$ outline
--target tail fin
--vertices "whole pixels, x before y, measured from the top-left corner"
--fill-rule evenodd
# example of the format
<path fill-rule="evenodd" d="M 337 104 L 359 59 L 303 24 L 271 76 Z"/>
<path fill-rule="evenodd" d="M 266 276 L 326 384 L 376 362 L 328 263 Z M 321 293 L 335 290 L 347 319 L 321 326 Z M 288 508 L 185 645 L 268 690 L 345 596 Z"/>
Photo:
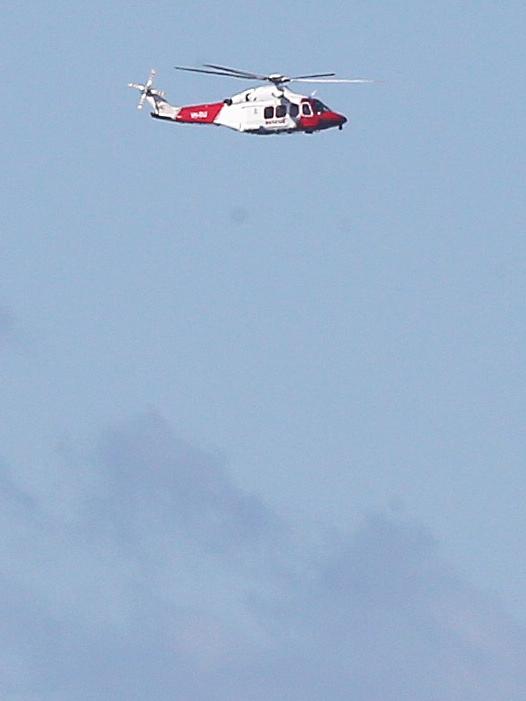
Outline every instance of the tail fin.
<path fill-rule="evenodd" d="M 175 120 L 180 110 L 180 108 L 170 104 L 165 98 L 165 92 L 152 88 L 153 83 L 156 73 L 155 69 L 151 69 L 147 82 L 143 84 L 133 83 L 128 83 L 128 87 L 139 90 L 140 94 L 137 109 L 141 110 L 146 100 L 153 109 L 152 116 Z"/>

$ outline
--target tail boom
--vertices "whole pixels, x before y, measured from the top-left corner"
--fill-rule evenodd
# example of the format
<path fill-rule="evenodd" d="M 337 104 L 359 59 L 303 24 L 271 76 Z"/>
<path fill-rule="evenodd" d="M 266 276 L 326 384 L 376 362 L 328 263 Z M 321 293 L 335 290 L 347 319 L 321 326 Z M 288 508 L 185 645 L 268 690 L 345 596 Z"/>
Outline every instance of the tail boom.
<path fill-rule="evenodd" d="M 165 96 L 164 91 L 158 90 L 152 87 L 156 72 L 152 69 L 147 80 L 144 84 L 136 83 L 129 83 L 128 86 L 139 91 L 140 95 L 138 109 L 141 109 L 146 101 L 152 109 L 151 116 L 158 119 L 190 124 L 222 124 L 220 117 L 221 112 L 225 105 L 225 101 L 221 102 L 184 106 L 176 106 L 169 103 Z"/>

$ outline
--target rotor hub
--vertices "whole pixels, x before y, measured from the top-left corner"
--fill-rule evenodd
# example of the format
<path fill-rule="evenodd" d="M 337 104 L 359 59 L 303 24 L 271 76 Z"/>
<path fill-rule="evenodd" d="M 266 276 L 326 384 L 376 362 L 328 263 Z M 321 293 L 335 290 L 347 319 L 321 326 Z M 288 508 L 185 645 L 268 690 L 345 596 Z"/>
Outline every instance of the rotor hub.
<path fill-rule="evenodd" d="M 267 76 L 267 79 L 271 82 L 277 85 L 287 82 L 291 79 L 290 78 L 284 75 L 276 73 Z"/>

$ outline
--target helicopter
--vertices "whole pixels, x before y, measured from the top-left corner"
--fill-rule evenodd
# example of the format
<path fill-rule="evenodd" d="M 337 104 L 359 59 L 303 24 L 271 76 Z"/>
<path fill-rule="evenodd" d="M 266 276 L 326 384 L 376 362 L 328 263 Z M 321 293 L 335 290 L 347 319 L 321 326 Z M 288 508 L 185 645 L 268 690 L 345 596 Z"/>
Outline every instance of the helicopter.
<path fill-rule="evenodd" d="M 347 120 L 345 116 L 332 110 L 313 95 L 308 96 L 294 92 L 286 86 L 291 83 L 328 83 L 349 84 L 372 83 L 377 81 L 358 78 L 348 79 L 335 77 L 335 73 L 319 73 L 291 76 L 275 73 L 265 75 L 214 64 L 203 64 L 202 68 L 183 66 L 174 66 L 177 70 L 195 73 L 215 75 L 249 81 L 262 81 L 265 85 L 247 89 L 217 102 L 183 106 L 169 104 L 165 92 L 152 87 L 157 72 L 152 68 L 146 83 L 129 83 L 128 86 L 141 92 L 137 109 L 142 109 L 145 101 L 152 107 L 151 117 L 180 124 L 203 124 L 227 127 L 239 132 L 259 135 L 305 133 L 310 134 L 332 128 L 342 129 Z"/>

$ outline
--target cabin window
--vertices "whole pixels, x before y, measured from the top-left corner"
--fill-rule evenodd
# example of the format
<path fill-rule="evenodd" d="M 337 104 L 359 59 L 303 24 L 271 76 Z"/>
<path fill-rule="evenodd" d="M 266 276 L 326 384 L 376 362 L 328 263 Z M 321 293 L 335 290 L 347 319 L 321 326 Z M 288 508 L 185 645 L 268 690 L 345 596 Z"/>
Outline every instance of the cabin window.
<path fill-rule="evenodd" d="M 312 110 L 310 104 L 306 103 L 303 103 L 302 106 L 302 111 L 303 115 L 308 116 L 312 116 Z"/>
<path fill-rule="evenodd" d="M 272 106 L 266 106 L 264 110 L 264 118 L 267 119 L 272 119 L 274 116 L 274 107 Z"/>
<path fill-rule="evenodd" d="M 299 108 L 297 104 L 291 103 L 289 107 L 289 112 L 291 117 L 297 117 L 299 112 Z"/>
<path fill-rule="evenodd" d="M 278 118 L 282 118 L 286 116 L 287 110 L 286 105 L 278 105 L 276 108 L 276 117 Z"/>

